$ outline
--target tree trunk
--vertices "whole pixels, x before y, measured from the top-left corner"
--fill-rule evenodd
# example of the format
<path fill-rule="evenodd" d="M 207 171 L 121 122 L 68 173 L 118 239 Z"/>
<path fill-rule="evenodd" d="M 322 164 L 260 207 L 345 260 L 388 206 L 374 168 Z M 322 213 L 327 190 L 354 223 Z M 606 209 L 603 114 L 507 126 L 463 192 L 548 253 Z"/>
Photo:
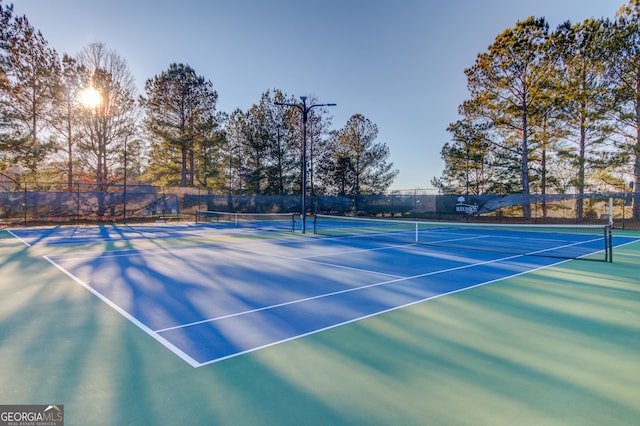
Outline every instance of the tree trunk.
<path fill-rule="evenodd" d="M 187 181 L 187 149 L 184 143 L 181 147 L 181 158 L 182 162 L 181 173 L 181 187 L 186 187 Z"/>
<path fill-rule="evenodd" d="M 70 104 L 67 104 L 67 119 L 66 117 L 67 125 L 67 134 L 68 156 L 68 190 L 71 191 L 73 190 L 73 142 L 71 118 L 71 109 Z"/>
<path fill-rule="evenodd" d="M 522 193 L 526 196 L 530 195 L 529 188 L 528 156 L 528 138 L 527 134 L 528 130 L 528 125 L 526 107 L 526 102 L 523 102 L 522 107 L 522 121 L 523 125 L 522 144 L 522 153 L 521 151 L 522 158 L 521 163 L 522 185 Z M 531 206 L 529 200 L 526 200 L 523 204 L 523 218 L 531 218 Z"/>
<path fill-rule="evenodd" d="M 542 138 L 543 142 L 543 146 L 541 162 L 542 173 L 541 180 L 542 209 L 542 214 L 543 218 L 547 217 L 546 189 L 547 183 L 547 146 L 548 142 L 547 123 L 547 116 L 545 113 L 543 120 L 543 134 Z"/>
<path fill-rule="evenodd" d="M 636 111 L 636 136 L 634 154 L 635 154 L 634 175 L 634 184 L 633 207 L 633 218 L 640 219 L 640 189 L 638 186 L 640 183 L 640 71 L 636 77 L 636 89 L 635 87 L 636 97 L 635 103 Z"/>
<path fill-rule="evenodd" d="M 578 197 L 576 201 L 576 219 L 582 219 L 584 215 L 584 203 L 585 181 L 585 146 L 586 142 L 585 125 L 586 124 L 582 123 L 580 129 L 579 156 L 578 155 L 579 166 L 577 179 L 578 193 Z"/>
<path fill-rule="evenodd" d="M 194 186 L 194 179 L 195 171 L 194 173 L 195 165 L 195 155 L 193 145 L 194 145 L 191 141 L 190 145 L 189 154 L 189 186 L 192 187 Z"/>

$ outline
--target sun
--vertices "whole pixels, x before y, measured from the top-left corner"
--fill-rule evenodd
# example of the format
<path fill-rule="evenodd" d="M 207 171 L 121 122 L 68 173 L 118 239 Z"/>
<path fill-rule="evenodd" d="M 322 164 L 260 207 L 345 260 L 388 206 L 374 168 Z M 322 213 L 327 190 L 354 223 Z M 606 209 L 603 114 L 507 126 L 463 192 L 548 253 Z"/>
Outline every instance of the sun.
<path fill-rule="evenodd" d="M 100 104 L 101 100 L 101 95 L 96 89 L 92 87 L 84 88 L 80 93 L 80 101 L 85 107 L 90 108 L 95 108 Z"/>

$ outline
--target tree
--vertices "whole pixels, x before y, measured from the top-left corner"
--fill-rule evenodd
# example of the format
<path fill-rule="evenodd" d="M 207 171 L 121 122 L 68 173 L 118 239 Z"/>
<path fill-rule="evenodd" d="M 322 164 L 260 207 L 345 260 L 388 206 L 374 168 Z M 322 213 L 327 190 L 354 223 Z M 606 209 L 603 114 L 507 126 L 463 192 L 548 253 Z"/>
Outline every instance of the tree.
<path fill-rule="evenodd" d="M 303 127 L 300 118 L 300 112 L 296 107 L 284 108 L 276 103 L 295 104 L 295 98 L 289 97 L 279 90 L 263 92 L 259 103 L 253 105 L 245 112 L 238 110 L 231 114 L 227 127 L 229 162 L 229 179 L 234 174 L 236 186 L 241 186 L 247 191 L 259 194 L 292 194 L 300 192 L 302 183 L 302 139 Z M 312 176 L 315 169 L 313 159 L 323 155 L 325 142 L 322 137 L 328 122 L 319 108 L 316 115 L 309 113 L 307 124 L 307 147 L 308 171 Z M 315 184 L 312 180 L 311 189 L 312 196 L 315 191 Z"/>
<path fill-rule="evenodd" d="M 507 29 L 498 36 L 487 52 L 479 55 L 473 67 L 465 70 L 472 99 L 464 103 L 461 109 L 462 115 L 472 120 L 489 124 L 500 141 L 497 146 L 506 148 L 504 160 L 510 161 L 517 152 L 520 176 L 519 185 L 523 194 L 528 195 L 530 191 L 529 159 L 531 154 L 530 139 L 532 128 L 532 122 L 540 118 L 540 104 L 545 96 L 545 87 L 549 79 L 550 70 L 546 58 L 549 28 L 545 19 L 530 17 L 523 21 L 518 21 L 513 29 Z M 523 207 L 525 217 L 530 217 L 530 206 L 527 202 Z"/>
<path fill-rule="evenodd" d="M 263 194 L 269 186 L 274 186 L 278 187 L 277 178 L 281 171 L 272 167 L 272 182 L 276 181 L 276 185 L 269 185 L 268 166 L 273 158 L 273 142 L 275 138 L 278 149 L 275 153 L 276 159 L 281 155 L 280 142 L 273 132 L 275 126 L 272 120 L 271 108 L 273 108 L 273 102 L 270 98 L 269 93 L 265 92 L 261 97 L 260 103 L 252 105 L 244 116 L 243 138 L 241 151 L 244 155 L 247 172 L 245 176 L 245 188 L 255 194 Z"/>
<path fill-rule="evenodd" d="M 562 71 L 562 75 L 554 89 L 560 99 L 561 109 L 560 119 L 568 131 L 565 136 L 576 148 L 565 151 L 576 170 L 575 178 L 572 184 L 577 187 L 579 194 L 576 204 L 576 215 L 578 219 L 583 218 L 583 198 L 586 182 L 586 173 L 588 168 L 601 169 L 609 163 L 602 161 L 602 148 L 611 130 L 606 114 L 610 107 L 609 91 L 604 79 L 605 68 L 602 54 L 604 41 L 603 20 L 589 19 L 576 25 L 566 22 L 558 27 L 552 38 Z"/>
<path fill-rule="evenodd" d="M 266 167 L 267 185 L 266 192 L 270 194 L 283 195 L 297 192 L 301 167 L 300 154 L 302 129 L 300 127 L 299 113 L 290 109 L 284 109 L 274 103 L 279 102 L 293 102 L 293 98 L 289 98 L 280 90 L 274 89 L 273 96 L 266 92 L 268 96 L 261 99 L 261 105 L 268 110 L 271 123 L 270 138 L 268 149 L 268 161 Z"/>
<path fill-rule="evenodd" d="M 79 147 L 88 168 L 94 173 L 97 186 L 100 190 L 104 190 L 110 179 L 110 170 L 113 161 L 117 160 L 118 152 L 122 151 L 127 140 L 135 134 L 137 122 L 137 111 L 135 101 L 135 89 L 134 80 L 125 60 L 114 51 L 108 49 L 103 43 L 95 42 L 88 45 L 79 53 L 76 59 L 79 66 L 83 67 L 86 73 L 86 79 L 90 88 L 99 94 L 99 104 L 92 106 L 86 106 L 81 116 L 80 141 Z"/>
<path fill-rule="evenodd" d="M 17 136 L 17 131 L 13 122 L 9 120 L 7 111 L 8 105 L 6 101 L 9 87 L 7 52 L 11 38 L 13 37 L 13 33 L 11 25 L 13 14 L 13 5 L 3 6 L 0 0 L 0 170 L 7 168 L 7 153 L 9 144 L 12 139 Z"/>
<path fill-rule="evenodd" d="M 274 90 L 273 94 L 269 91 L 264 92 L 261 96 L 259 103 L 253 105 L 245 112 L 238 110 L 233 114 L 230 120 L 230 126 L 233 135 L 231 139 L 237 157 L 241 161 L 242 167 L 239 175 L 242 179 L 242 185 L 246 190 L 256 194 L 281 194 L 292 193 L 292 186 L 298 175 L 298 157 L 294 154 L 296 141 L 293 117 L 289 111 L 276 106 L 275 102 L 281 102 L 285 100 L 285 96 L 280 90 Z"/>
<path fill-rule="evenodd" d="M 87 73 L 83 67 L 78 66 L 77 61 L 65 53 L 62 59 L 62 69 L 55 87 L 53 110 L 51 125 L 54 130 L 54 137 L 57 141 L 56 148 L 64 153 L 66 157 L 61 161 L 66 165 L 62 167 L 66 170 L 68 190 L 72 190 L 74 181 L 74 171 L 76 162 L 75 149 L 78 136 L 78 117 L 81 113 L 79 98 L 80 91 L 86 86 Z"/>
<path fill-rule="evenodd" d="M 6 139 L 5 153 L 10 162 L 23 166 L 34 174 L 51 148 L 41 132 L 47 125 L 51 111 L 53 95 L 52 91 L 55 86 L 59 69 L 58 57 L 55 50 L 51 49 L 41 33 L 33 28 L 26 17 L 22 16 L 14 19 L 5 30 L 3 43 L 5 50 L 3 73 L 3 92 L 0 102 L 4 118 L 13 124 L 13 136 Z"/>
<path fill-rule="evenodd" d="M 432 180 L 432 183 L 444 193 L 462 194 L 460 193 L 483 194 L 491 185 L 491 171 L 489 167 L 490 158 L 489 143 L 486 138 L 486 126 L 475 124 L 464 120 L 460 120 L 450 125 L 447 130 L 452 136 L 452 143 L 446 143 L 440 152 L 445 164 L 442 178 Z"/>
<path fill-rule="evenodd" d="M 315 196 L 318 192 L 322 193 L 324 185 L 321 165 L 323 158 L 330 158 L 332 153 L 331 137 L 336 135 L 328 129 L 331 125 L 331 119 L 328 115 L 329 110 L 325 107 L 312 108 L 308 113 L 307 122 L 307 144 L 308 174 L 311 196 Z M 296 114 L 297 119 L 296 123 L 299 129 L 300 136 L 296 137 L 298 141 L 302 139 L 302 129 L 300 125 L 299 114 Z M 309 105 L 318 104 L 317 99 L 311 98 L 308 102 Z M 324 136 L 329 134 L 329 138 Z"/>
<path fill-rule="evenodd" d="M 353 196 L 382 193 L 391 185 L 398 174 L 398 170 L 392 170 L 393 163 L 388 162 L 390 151 L 384 143 L 375 143 L 378 133 L 377 126 L 361 114 L 354 114 L 337 134 L 333 162 L 333 181 L 339 185 L 340 193 Z"/>
<path fill-rule="evenodd" d="M 238 108 L 229 115 L 226 126 L 226 144 L 224 148 L 226 158 L 228 165 L 227 182 L 228 194 L 231 195 L 234 193 L 234 188 L 240 192 L 243 187 L 244 166 L 243 165 L 244 156 L 241 152 L 244 141 L 244 131 L 246 119 L 244 112 Z"/>
<path fill-rule="evenodd" d="M 2 0 L 0 0 L 0 89 L 4 89 L 4 85 L 7 81 L 7 62 L 6 53 L 9 47 L 10 40 L 13 36 L 13 33 L 11 24 L 13 16 L 13 5 L 3 6 L 2 4 Z"/>
<path fill-rule="evenodd" d="M 640 148 L 640 0 L 631 0 L 618 11 L 616 21 L 608 27 L 609 32 L 607 50 L 607 75 L 613 87 L 616 99 L 615 120 L 623 139 L 620 145 L 620 149 L 625 152 L 632 162 L 632 172 L 635 191 L 633 205 L 633 218 L 640 218 Z"/>
<path fill-rule="evenodd" d="M 167 70 L 147 81 L 145 85 L 146 97 L 142 97 L 140 101 L 146 113 L 146 125 L 151 134 L 158 139 L 154 145 L 162 150 L 156 153 L 150 166 L 155 177 L 169 183 L 173 183 L 174 163 L 179 165 L 180 186 L 193 186 L 196 169 L 196 153 L 206 142 L 210 141 L 219 123 L 215 114 L 218 95 L 213 87 L 213 83 L 198 75 L 189 65 L 172 63 Z M 204 176 L 207 172 L 201 168 L 200 172 Z"/>

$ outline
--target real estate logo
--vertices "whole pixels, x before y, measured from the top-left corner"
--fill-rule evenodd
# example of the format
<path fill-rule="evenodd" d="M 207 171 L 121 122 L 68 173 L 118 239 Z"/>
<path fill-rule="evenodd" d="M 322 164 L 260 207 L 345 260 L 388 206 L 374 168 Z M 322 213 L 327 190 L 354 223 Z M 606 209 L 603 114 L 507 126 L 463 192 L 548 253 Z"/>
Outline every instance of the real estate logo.
<path fill-rule="evenodd" d="M 0 426 L 64 426 L 64 405 L 0 405 Z"/>

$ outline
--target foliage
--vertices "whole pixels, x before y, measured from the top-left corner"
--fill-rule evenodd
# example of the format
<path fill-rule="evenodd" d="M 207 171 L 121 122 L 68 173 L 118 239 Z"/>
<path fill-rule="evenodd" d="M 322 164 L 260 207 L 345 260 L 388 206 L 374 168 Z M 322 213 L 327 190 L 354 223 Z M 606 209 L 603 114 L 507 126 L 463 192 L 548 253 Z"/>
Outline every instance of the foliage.
<path fill-rule="evenodd" d="M 141 98 L 140 102 L 146 113 L 145 123 L 148 131 L 156 139 L 149 172 L 153 179 L 162 181 L 166 184 L 180 184 L 180 186 L 194 186 L 196 180 L 206 184 L 208 178 L 214 176 L 212 165 L 208 163 L 209 152 L 220 140 L 220 135 L 215 133 L 219 125 L 215 112 L 218 95 L 213 88 L 213 83 L 198 75 L 189 65 L 173 63 L 159 75 L 147 80 L 145 87 L 147 96 Z"/>
<path fill-rule="evenodd" d="M 77 58 L 78 65 L 84 68 L 89 87 L 99 93 L 99 103 L 94 106 L 86 106 L 81 109 L 80 118 L 79 146 L 81 159 L 86 169 L 94 173 L 96 183 L 100 188 L 109 183 L 112 174 L 110 168 L 128 140 L 132 138 L 136 131 L 137 119 L 137 111 L 135 101 L 135 87 L 132 75 L 124 59 L 114 51 L 109 49 L 102 43 L 90 43 L 80 53 Z"/>
<path fill-rule="evenodd" d="M 127 178 L 156 184 L 206 187 L 208 191 L 241 194 L 299 194 L 305 172 L 312 195 L 352 195 L 384 193 L 399 173 L 389 161 L 389 148 L 378 140 L 378 126 L 359 113 L 334 131 L 328 111 L 320 107 L 308 113 L 306 152 L 302 152 L 303 127 L 299 109 L 275 104 L 296 104 L 296 98 L 274 88 L 263 93 L 254 105 L 225 114 L 217 112 L 218 95 L 212 83 L 188 65 L 175 63 L 145 82 L 145 95 L 136 102 L 136 85 L 124 59 L 101 43 L 91 43 L 75 56 L 59 55 L 25 17 L 14 16 L 12 6 L 3 6 L 0 0 L 0 172 L 18 184 L 25 179 L 65 177 L 70 189 L 74 181 L 85 180 L 100 186 Z M 562 192 L 571 186 L 579 189 L 602 181 L 615 182 L 623 188 L 632 180 L 636 189 L 640 183 L 640 0 L 628 0 L 614 20 L 590 19 L 576 23 L 565 22 L 552 31 L 544 18 L 529 17 L 502 31 L 466 71 L 469 96 L 459 107 L 460 119 L 447 127 L 451 137 L 440 152 L 446 166 L 442 175 L 432 181 L 442 192 L 480 194 L 490 192 Z M 81 91 L 90 87 L 99 92 L 101 102 L 95 107 L 82 106 L 78 100 Z M 634 217 L 640 217 L 640 192 L 635 192 Z M 583 207 L 580 200 L 575 207 L 580 217 Z M 307 170 L 303 170 L 303 158 L 307 158 Z"/>
<path fill-rule="evenodd" d="M 336 195 L 348 195 L 352 196 L 382 193 L 388 188 L 398 174 L 398 170 L 392 170 L 393 164 L 387 161 L 390 154 L 388 147 L 383 143 L 375 143 L 378 133 L 377 126 L 361 114 L 356 114 L 351 117 L 343 128 L 339 131 L 335 140 L 334 154 L 330 176 L 338 190 Z"/>
<path fill-rule="evenodd" d="M 43 137 L 42 130 L 46 127 L 52 104 L 52 89 L 55 85 L 58 69 L 57 53 L 50 48 L 41 33 L 32 27 L 25 16 L 13 18 L 2 33 L 4 50 L 3 61 L 2 93 L 0 97 L 0 110 L 3 116 L 3 121 L 10 126 L 10 132 L 4 134 L 2 155 L 4 162 L 25 168 L 31 173 L 35 173 L 39 166 L 43 161 L 51 147 Z"/>
<path fill-rule="evenodd" d="M 623 156 L 629 158 L 632 173 L 634 188 L 638 188 L 640 184 L 640 0 L 630 0 L 628 4 L 621 7 L 617 15 L 617 19 L 606 28 L 607 32 L 606 58 L 607 76 L 613 90 L 616 102 L 613 106 L 612 112 L 615 130 L 622 137 L 617 141 L 617 148 L 622 152 Z M 633 214 L 634 218 L 640 218 L 640 192 L 636 189 L 633 206 Z"/>
<path fill-rule="evenodd" d="M 637 189 L 640 172 L 640 60 L 637 55 L 640 51 L 640 0 L 630 0 L 620 11 L 615 21 L 591 18 L 579 23 L 565 22 L 551 33 L 544 18 L 531 17 L 500 33 L 486 51 L 479 54 L 473 66 L 466 70 L 470 97 L 458 108 L 462 119 L 448 127 L 453 140 L 444 144 L 441 154 L 446 166 L 442 177 L 432 179 L 432 183 L 445 193 L 461 193 L 468 180 L 470 193 L 497 192 L 563 192 L 569 187 L 576 187 L 580 193 L 589 185 L 598 184 L 600 176 L 623 176 L 617 181 L 626 182 L 631 175 Z M 634 217 L 640 217 L 640 197 L 636 194 Z M 582 197 L 578 197 L 576 208 L 578 217 L 582 217 Z"/>

